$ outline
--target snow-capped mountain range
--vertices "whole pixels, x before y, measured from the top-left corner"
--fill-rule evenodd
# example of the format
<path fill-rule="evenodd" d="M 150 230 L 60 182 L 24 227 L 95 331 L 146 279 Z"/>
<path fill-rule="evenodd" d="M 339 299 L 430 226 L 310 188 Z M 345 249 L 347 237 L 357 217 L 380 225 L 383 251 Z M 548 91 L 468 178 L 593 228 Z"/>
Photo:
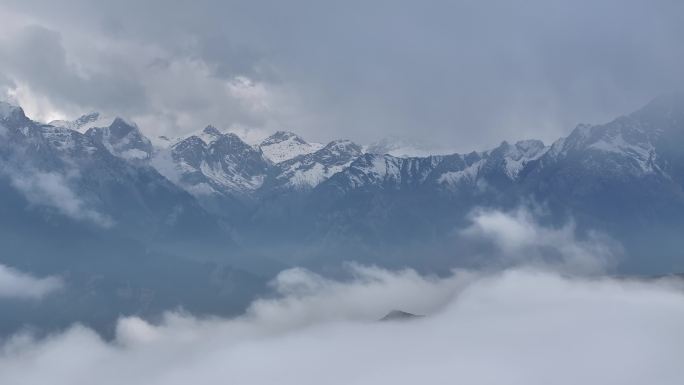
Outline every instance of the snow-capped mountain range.
<path fill-rule="evenodd" d="M 310 143 L 294 133 L 281 131 L 252 146 L 235 134 L 209 126 L 199 132 L 169 141 L 167 145 L 154 145 L 134 123 L 120 118 L 103 118 L 98 114 L 88 114 L 72 122 L 61 121 L 44 124 L 28 119 L 19 106 L 0 104 L 0 157 L 7 188 L 20 194 L 29 204 L 29 211 L 44 210 L 73 220 L 120 228 L 132 234 L 152 233 L 156 234 L 190 228 L 222 234 L 253 250 L 279 237 L 291 243 L 336 240 L 347 248 L 353 242 L 396 245 L 421 239 L 445 237 L 467 222 L 468 214 L 476 207 L 512 208 L 534 201 L 558 218 L 571 218 L 579 228 L 598 226 L 629 242 L 645 225 L 684 229 L 684 96 L 670 95 L 658 98 L 640 110 L 602 125 L 579 125 L 567 136 L 547 145 L 535 139 L 502 144 L 492 149 L 461 154 L 414 156 L 387 153 L 393 148 L 389 143 L 364 147 L 348 140 L 335 140 L 326 144 Z"/>
<path fill-rule="evenodd" d="M 0 102 L 0 179 L 25 197 L 31 206 L 69 219 L 124 231 L 151 234 L 157 234 L 173 228 L 180 229 L 190 223 L 204 222 L 209 223 L 211 219 L 192 196 L 160 174 L 146 162 L 152 152 L 149 140 L 142 135 L 137 127 L 119 119 L 114 119 L 108 127 L 92 127 L 83 133 L 74 129 L 38 123 L 27 118 L 21 108 Z"/>
<path fill-rule="evenodd" d="M 71 121 L 56 121 L 49 124 L 81 132 L 99 142 L 114 155 L 129 160 L 147 160 L 163 175 L 184 189 L 201 199 L 211 195 L 246 198 L 278 191 L 299 190 L 311 190 L 337 173 L 361 175 L 372 181 L 400 182 L 402 167 L 423 167 L 415 164 L 427 162 L 427 167 L 419 172 L 432 174 L 435 170 L 441 173 L 432 176 L 439 185 L 450 186 L 463 182 L 474 181 L 482 168 L 493 167 L 492 162 L 499 160 L 504 163 L 504 173 L 513 180 L 526 163 L 541 156 L 548 148 L 538 141 L 525 141 L 510 145 L 504 142 L 500 147 L 492 150 L 462 155 L 430 155 L 427 150 L 419 150 L 403 139 L 389 138 L 364 147 L 348 140 L 335 140 L 325 145 L 308 142 L 293 132 L 278 131 L 252 147 L 234 133 L 223 131 L 211 125 L 195 133 L 167 141 L 167 145 L 154 147 L 135 124 L 120 118 L 101 118 L 99 113 L 92 113 Z M 427 180 L 429 175 L 417 175 L 418 180 Z M 429 154 L 423 157 L 410 156 L 418 153 Z M 109 124 L 101 127 L 96 126 L 97 122 Z M 361 180 L 354 180 L 351 184 L 359 184 Z M 412 172 L 404 170 L 404 177 Z"/>
<path fill-rule="evenodd" d="M 480 178 L 496 174 L 511 181 L 517 181 L 521 173 L 531 164 L 545 164 L 565 157 L 577 150 L 614 157 L 629 158 L 630 173 L 653 173 L 662 171 L 657 163 L 654 142 L 662 130 L 647 131 L 636 118 L 655 108 L 656 101 L 644 110 L 602 126 L 579 125 L 568 137 L 560 139 L 548 147 L 536 140 L 523 141 L 512 144 L 505 142 L 495 149 L 466 154 L 410 156 L 410 143 L 389 139 L 364 147 L 347 140 L 336 140 L 326 145 L 308 142 L 293 132 L 278 131 L 253 147 L 234 134 L 209 126 L 199 132 L 175 139 L 168 148 L 155 147 L 134 123 L 118 117 L 109 118 L 95 112 L 84 115 L 73 121 L 54 121 L 44 127 L 53 127 L 81 133 L 103 146 L 113 155 L 129 161 L 149 161 L 163 175 L 194 195 L 212 194 L 243 195 L 259 192 L 265 188 L 292 189 L 312 189 L 337 174 L 336 183 L 343 178 L 349 179 L 344 188 L 358 188 L 362 186 L 383 184 L 396 187 L 407 184 L 430 183 L 446 188 L 476 183 Z M 173 164 L 164 166 L 160 158 L 170 160 Z M 5 105 L 5 112 L 18 108 Z"/>
<path fill-rule="evenodd" d="M 48 307 L 17 308 L 16 312 L 32 312 L 35 324 L 57 318 L 64 320 L 84 319 L 102 330 L 110 330 L 104 319 L 115 319 L 121 314 L 151 314 L 178 307 L 201 313 L 230 314 L 230 309 L 246 305 L 275 272 L 292 265 L 323 269 L 347 260 L 395 268 L 411 267 L 433 273 L 455 267 L 489 266 L 507 262 L 508 254 L 499 260 L 491 242 L 465 237 L 480 209 L 513 212 L 526 207 L 552 233 L 573 233 L 581 247 L 566 252 L 582 254 L 587 246 L 620 250 L 616 273 L 659 274 L 684 269 L 684 95 L 671 95 L 655 99 L 640 110 L 600 125 L 578 125 L 570 134 L 547 145 L 536 139 L 502 144 L 491 149 L 462 153 L 409 156 L 405 143 L 364 146 L 343 139 L 324 144 L 310 143 L 292 132 L 278 132 L 259 143 L 248 143 L 238 135 L 210 126 L 190 135 L 165 141 L 151 140 L 130 120 L 89 114 L 72 122 L 39 123 L 30 119 L 18 105 L 0 104 L 0 263 L 37 273 L 65 277 L 65 295 Z M 525 236 L 546 236 L 533 229 L 521 229 Z M 4 317 L 0 327 L 12 327 L 12 317 Z"/>

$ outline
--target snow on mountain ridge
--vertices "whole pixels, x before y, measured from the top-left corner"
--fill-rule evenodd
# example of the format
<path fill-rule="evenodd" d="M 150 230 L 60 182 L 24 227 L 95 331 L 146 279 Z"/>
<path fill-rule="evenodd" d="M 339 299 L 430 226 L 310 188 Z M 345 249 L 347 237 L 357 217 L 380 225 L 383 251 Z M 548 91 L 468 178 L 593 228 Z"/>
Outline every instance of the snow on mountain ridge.
<path fill-rule="evenodd" d="M 85 114 L 74 120 L 55 120 L 48 123 L 50 125 L 69 129 L 83 133 L 87 132 L 90 128 L 108 127 L 117 119 L 119 119 L 126 123 L 127 125 L 137 127 L 135 123 L 128 119 L 122 117 L 105 115 L 99 112 L 91 112 L 86 114 Z"/>
<path fill-rule="evenodd" d="M 313 188 L 333 175 L 344 170 L 356 159 L 362 154 L 362 147 L 348 140 L 337 140 L 331 142 L 324 147 L 314 152 L 297 156 L 291 159 L 275 164 L 278 171 L 277 175 L 273 179 L 272 183 L 280 188 L 291 188 L 299 190 Z"/>
<path fill-rule="evenodd" d="M 500 147 L 504 152 L 504 166 L 506 174 L 511 180 L 516 180 L 520 172 L 528 162 L 535 160 L 542 156 L 548 149 L 543 142 L 536 140 L 517 141 L 513 146 L 504 141 Z"/>
<path fill-rule="evenodd" d="M 205 144 L 209 145 L 218 139 L 223 135 L 217 128 L 211 125 L 206 126 L 199 134 L 195 135 L 202 140 Z"/>
<path fill-rule="evenodd" d="M 505 142 L 493 149 L 468 154 L 448 156 L 448 161 L 436 156 L 415 156 L 438 152 L 420 149 L 412 142 L 389 137 L 366 147 L 361 147 L 348 140 L 335 140 L 324 146 L 317 143 L 309 143 L 295 133 L 279 130 L 256 144 L 247 143 L 240 134 L 210 126 L 175 140 L 163 140 L 166 145 L 155 148 L 157 153 L 168 152 L 166 158 L 171 167 L 154 165 L 183 175 L 174 179 L 169 171 L 165 175 L 175 181 L 184 180 L 183 187 L 197 191 L 248 194 L 258 190 L 262 192 L 270 188 L 304 190 L 313 188 L 338 173 L 355 166 L 355 175 L 367 174 L 362 180 L 389 183 L 400 183 L 407 178 L 414 182 L 430 181 L 449 188 L 466 184 L 478 183 L 482 178 L 489 178 L 502 185 L 518 181 L 523 171 L 532 163 L 541 165 L 560 161 L 578 153 L 586 154 L 584 162 L 612 162 L 620 166 L 625 173 L 657 171 L 655 143 L 664 127 L 676 126 L 682 116 L 679 102 L 666 99 L 655 101 L 638 111 L 603 125 L 580 125 L 567 136 L 548 146 L 537 140 L 520 141 L 513 144 Z M 133 138 L 120 140 L 125 150 L 115 148 L 105 140 L 101 140 L 111 152 L 128 159 L 143 159 L 151 152 L 146 145 L 128 148 Z M 102 119 L 99 114 L 87 114 L 75 121 L 79 128 Z M 388 155 L 373 158 L 373 164 L 352 163 L 365 153 Z M 396 159 L 408 159 L 413 161 L 400 161 Z"/>
<path fill-rule="evenodd" d="M 321 149 L 323 145 L 319 143 L 309 143 L 299 136 L 293 133 L 285 131 L 278 131 L 261 142 L 258 146 L 264 154 L 264 156 L 276 164 L 289 160 L 298 156 L 312 153 Z"/>
<path fill-rule="evenodd" d="M 153 147 L 151 142 L 140 130 L 138 126 L 117 116 L 109 126 L 103 127 L 92 127 L 85 132 L 85 135 L 104 145 L 109 152 L 124 159 L 136 161 L 149 159 L 153 153 Z"/>
<path fill-rule="evenodd" d="M 472 184 L 476 182 L 482 166 L 487 159 L 483 158 L 469 165 L 462 169 L 454 171 L 446 171 L 437 178 L 437 183 L 444 186 L 452 188 L 461 183 L 467 183 Z"/>
<path fill-rule="evenodd" d="M 202 132 L 185 138 L 172 145 L 169 149 L 159 151 L 153 162 L 161 173 L 182 186 L 195 195 L 219 194 L 217 195 L 234 194 L 245 197 L 251 192 L 262 186 L 267 170 L 270 165 L 261 152 L 243 141 L 239 136 L 231 132 L 223 133 L 212 126 L 207 126 Z"/>
<path fill-rule="evenodd" d="M 0 142 L 0 158 L 8 162 L 0 168 L 12 186 L 30 202 L 38 207 L 71 219 L 97 225 L 106 228 L 115 227 L 122 232 L 130 230 L 138 236 L 147 231 L 152 234 L 163 226 L 174 226 L 165 218 L 182 215 L 206 217 L 192 198 L 183 190 L 170 182 L 144 163 L 134 162 L 114 154 L 97 137 L 85 134 L 69 128 L 44 124 L 14 114 L 12 120 L 2 120 L 7 128 L 7 137 Z M 120 119 L 121 129 L 113 129 L 122 139 L 138 128 L 124 127 L 125 123 Z"/>
<path fill-rule="evenodd" d="M 200 130 L 191 132 L 183 135 L 172 137 L 162 135 L 154 138 L 153 142 L 158 149 L 162 149 L 169 148 L 192 137 L 196 137 L 203 141 L 205 144 L 209 145 L 217 139 L 225 135 L 235 135 L 242 141 L 250 145 L 255 148 L 258 148 L 258 143 L 254 144 L 246 139 L 243 135 L 230 129 L 221 129 L 211 124 Z"/>
<path fill-rule="evenodd" d="M 647 107 L 628 116 L 622 116 L 608 123 L 599 125 L 593 125 L 579 124 L 567 137 L 557 140 L 543 156 L 543 162 L 556 162 L 564 158 L 570 157 L 580 153 L 594 154 L 600 158 L 608 155 L 617 164 L 621 165 L 621 172 L 630 173 L 634 172 L 642 174 L 647 173 L 660 172 L 656 160 L 656 143 L 665 133 L 661 126 L 651 128 L 651 121 L 648 115 L 649 109 L 654 107 Z M 594 162 L 593 157 L 585 157 L 582 162 Z"/>
<path fill-rule="evenodd" d="M 513 145 L 505 142 L 493 149 L 479 153 L 442 155 L 437 155 L 425 157 L 398 157 L 387 154 L 365 154 L 352 164 L 338 177 L 334 184 L 343 191 L 370 186 L 374 186 L 395 189 L 405 186 L 416 187 L 431 184 L 452 189 L 462 184 L 471 185 L 476 184 L 481 177 L 492 175 L 503 175 L 508 181 L 516 181 L 521 171 L 528 163 L 541 157 L 548 149 L 541 141 L 531 140 L 518 142 Z"/>

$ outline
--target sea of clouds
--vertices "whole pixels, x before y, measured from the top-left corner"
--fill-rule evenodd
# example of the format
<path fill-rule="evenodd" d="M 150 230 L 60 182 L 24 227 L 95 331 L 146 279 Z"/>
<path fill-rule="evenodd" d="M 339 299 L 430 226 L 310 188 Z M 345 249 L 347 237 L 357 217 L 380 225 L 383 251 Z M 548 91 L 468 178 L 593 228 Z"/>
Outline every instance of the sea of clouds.
<path fill-rule="evenodd" d="M 555 229 L 541 227 L 526 211 L 509 212 L 479 211 L 473 214 L 473 224 L 464 234 L 489 240 L 514 255 L 552 249 L 555 262 L 538 260 L 487 271 L 454 270 L 443 276 L 422 275 L 411 269 L 389 271 L 378 267 L 348 264 L 349 277 L 334 279 L 300 268 L 283 271 L 272 282 L 274 296 L 255 300 L 242 316 L 230 319 L 201 318 L 179 311 L 170 312 L 155 323 L 135 317 L 121 317 L 113 340 L 105 340 L 90 329 L 76 325 L 68 330 L 39 338 L 25 332 L 5 338 L 0 345 L 0 383 L 18 385 L 140 384 L 151 385 L 202 384 L 461 384 L 584 384 L 660 384 L 684 384 L 684 281 L 674 276 L 655 279 L 617 278 L 593 270 L 615 255 L 615 247 L 601 243 L 599 235 L 577 240 L 571 225 Z M 378 321 L 394 309 L 424 316 L 406 320 Z"/>
<path fill-rule="evenodd" d="M 684 377 L 684 328 L 684 292 L 678 280 L 637 281 L 606 278 L 573 278 L 537 270 L 514 269 L 494 274 L 480 275 L 469 272 L 456 272 L 445 278 L 421 276 L 410 270 L 393 272 L 371 267 L 351 266 L 356 278 L 341 283 L 304 270 L 289 270 L 280 274 L 274 284 L 281 297 L 255 301 L 244 316 L 233 319 L 202 319 L 176 312 L 167 314 L 162 322 L 154 325 L 135 317 L 121 318 L 114 341 L 104 341 L 94 331 L 78 326 L 40 340 L 23 333 L 5 341 L 0 351 L 0 384 L 165 384 L 414 384 L 418 383 L 517 384 L 681 384 Z M 402 321 L 377 321 L 394 308 L 426 316 Z"/>

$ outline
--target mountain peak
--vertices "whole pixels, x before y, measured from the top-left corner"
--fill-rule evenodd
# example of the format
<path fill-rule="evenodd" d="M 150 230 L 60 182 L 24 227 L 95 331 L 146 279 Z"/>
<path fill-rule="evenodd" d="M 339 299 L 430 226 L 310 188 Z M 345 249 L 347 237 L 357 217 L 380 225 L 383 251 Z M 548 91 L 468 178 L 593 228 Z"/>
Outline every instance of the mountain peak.
<path fill-rule="evenodd" d="M 247 143 L 238 135 L 232 132 L 228 132 L 220 135 L 231 140 L 232 141 L 238 141 L 247 145 Z"/>
<path fill-rule="evenodd" d="M 127 135 L 133 131 L 138 131 L 138 127 L 135 123 L 127 121 L 120 117 L 116 117 L 110 125 L 109 128 L 110 135 L 118 139 L 125 137 Z"/>
<path fill-rule="evenodd" d="M 302 144 L 308 143 L 302 138 L 293 132 L 285 131 L 277 131 L 265 139 L 261 142 L 260 146 L 266 146 L 284 142 L 289 141 L 293 141 Z"/>
<path fill-rule="evenodd" d="M 109 152 L 118 157 L 133 161 L 148 160 L 152 153 L 152 145 L 149 139 L 141 132 L 136 124 L 119 117 L 116 117 L 109 126 L 100 127 L 94 126 L 85 131 L 85 135 L 102 144 Z M 92 113 L 90 124 L 100 118 L 98 113 Z"/>
<path fill-rule="evenodd" d="M 91 112 L 86 114 L 85 114 L 76 119 L 74 122 L 80 126 L 97 121 L 100 117 L 100 113 L 98 112 Z"/>
<path fill-rule="evenodd" d="M 17 118 L 26 119 L 23 109 L 19 106 L 4 101 L 0 101 L 0 119 Z"/>
<path fill-rule="evenodd" d="M 74 120 L 54 120 L 48 123 L 56 127 L 66 128 L 83 133 L 87 132 L 89 129 L 99 127 L 108 127 L 113 124 L 116 118 L 102 114 L 102 113 L 94 111 L 83 115 Z M 123 118 L 118 118 L 125 122 L 126 122 Z M 132 124 L 128 123 L 126 124 L 130 125 Z"/>
<path fill-rule="evenodd" d="M 221 134 L 221 133 L 217 128 L 212 125 L 208 125 L 203 129 L 203 133 L 216 136 L 220 136 Z"/>
<path fill-rule="evenodd" d="M 340 146 L 344 147 L 349 146 L 355 146 L 356 144 L 350 140 L 348 139 L 337 139 L 330 142 L 325 146 L 328 147 L 336 147 Z"/>
<path fill-rule="evenodd" d="M 362 147 L 348 139 L 337 139 L 339 140 L 334 140 L 327 144 L 323 149 L 332 152 L 349 152 L 356 153 L 360 155 L 362 152 Z"/>
<path fill-rule="evenodd" d="M 254 148 L 242 140 L 242 138 L 236 134 L 231 132 L 221 133 L 215 136 L 213 141 L 210 142 L 211 146 L 220 146 L 226 148 L 231 148 L 235 150 L 239 149 L 242 150 L 251 149 L 249 150 L 254 150 Z"/>
<path fill-rule="evenodd" d="M 279 130 L 280 131 L 276 131 L 274 134 L 269 137 L 274 138 L 280 138 L 285 140 L 293 137 L 297 137 L 299 136 L 294 133 L 289 131 L 285 131 Z"/>
<path fill-rule="evenodd" d="M 200 131 L 196 131 L 195 133 L 188 136 L 180 140 L 178 142 L 194 137 L 198 138 L 207 145 L 209 145 L 226 135 L 226 134 L 222 133 L 219 129 L 212 125 L 208 125 Z"/>
<path fill-rule="evenodd" d="M 515 143 L 515 146 L 519 148 L 524 150 L 527 149 L 531 149 L 544 148 L 545 146 L 544 142 L 540 140 L 534 139 L 530 139 L 528 140 L 521 140 Z"/>
<path fill-rule="evenodd" d="M 316 143 L 309 143 L 296 134 L 288 131 L 278 131 L 262 141 L 258 147 L 262 150 L 264 156 L 274 163 L 279 163 L 301 155 L 309 154 L 319 150 L 322 146 Z"/>

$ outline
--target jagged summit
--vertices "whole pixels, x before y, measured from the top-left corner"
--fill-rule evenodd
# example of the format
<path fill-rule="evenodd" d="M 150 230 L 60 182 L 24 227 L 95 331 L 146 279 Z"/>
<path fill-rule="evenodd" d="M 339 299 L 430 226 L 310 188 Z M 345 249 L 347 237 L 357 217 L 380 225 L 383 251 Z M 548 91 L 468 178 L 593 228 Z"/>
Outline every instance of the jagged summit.
<path fill-rule="evenodd" d="M 326 151 L 329 155 L 337 156 L 346 154 L 350 153 L 359 155 L 363 152 L 363 148 L 359 145 L 350 140 L 346 139 L 340 139 L 338 140 L 334 140 L 327 144 L 322 150 Z"/>
<path fill-rule="evenodd" d="M 530 140 L 522 140 L 515 143 L 515 146 L 523 151 L 527 152 L 530 151 L 537 151 L 546 147 L 543 141 L 534 139 Z"/>
<path fill-rule="evenodd" d="M 83 115 L 75 120 L 75 122 L 83 124 L 95 121 L 100 118 L 100 113 L 94 111 Z"/>
<path fill-rule="evenodd" d="M 119 117 L 116 117 L 112 123 L 109 127 L 109 130 L 113 138 L 122 139 L 127 135 L 134 131 L 139 131 L 137 125 L 130 123 Z"/>
<path fill-rule="evenodd" d="M 160 169 L 161 173 L 170 179 L 174 180 L 187 190 L 197 196 L 239 196 L 245 198 L 262 184 L 270 164 L 263 156 L 260 150 L 256 149 L 245 142 L 237 135 L 231 132 L 223 133 L 211 125 L 203 129 L 201 133 L 189 136 L 176 142 L 167 151 L 172 164 L 165 163 L 165 167 Z"/>
<path fill-rule="evenodd" d="M 278 131 L 262 141 L 259 146 L 265 157 L 274 163 L 280 163 L 305 154 L 309 154 L 319 150 L 322 146 L 317 143 L 308 143 L 301 137 L 289 131 Z"/>
<path fill-rule="evenodd" d="M 74 120 L 53 120 L 47 124 L 57 127 L 65 128 L 84 133 L 91 128 L 98 127 L 109 127 L 118 117 L 107 116 L 99 112 L 91 112 L 81 116 Z M 118 119 L 124 120 L 122 117 Z"/>
<path fill-rule="evenodd" d="M 206 145 L 210 145 L 217 140 L 222 138 L 226 136 L 230 136 L 234 138 L 239 138 L 242 142 L 242 139 L 234 133 L 228 132 L 221 130 L 213 125 L 210 124 L 202 129 L 183 136 L 178 137 L 174 139 L 166 138 L 159 143 L 164 147 L 170 145 L 175 146 L 182 142 L 194 137 L 200 140 Z"/>
<path fill-rule="evenodd" d="M 102 144 L 114 155 L 129 160 L 149 160 L 154 150 L 151 142 L 140 130 L 136 124 L 119 117 L 116 117 L 109 126 L 101 127 L 91 127 L 85 133 L 85 135 Z"/>
<path fill-rule="evenodd" d="M 219 147 L 223 147 L 228 152 L 227 155 L 230 156 L 234 154 L 245 153 L 259 153 L 255 149 L 244 141 L 241 137 L 236 134 L 231 132 L 227 132 L 227 133 L 219 135 L 216 138 L 211 144 L 210 149 Z"/>
<path fill-rule="evenodd" d="M 268 145 L 282 142 L 291 139 L 298 142 L 302 143 L 306 143 L 306 141 L 295 133 L 288 131 L 277 131 L 265 139 L 261 143 L 261 145 Z"/>
<path fill-rule="evenodd" d="M 215 127 L 212 125 L 208 125 L 202 131 L 204 134 L 211 135 L 218 137 L 218 136 L 222 135 L 220 131 Z"/>
<path fill-rule="evenodd" d="M 195 136 L 201 139 L 204 143 L 208 145 L 215 141 L 223 135 L 217 128 L 211 125 L 207 125 L 201 132 L 190 136 Z"/>
<path fill-rule="evenodd" d="M 270 177 L 267 185 L 276 190 L 308 190 L 315 187 L 335 174 L 342 171 L 362 154 L 362 147 L 348 140 L 335 140 L 314 152 L 299 155 L 285 161 L 276 164 L 275 171 Z"/>
<path fill-rule="evenodd" d="M 22 108 L 14 104 L 4 101 L 0 101 L 0 119 L 6 119 L 10 118 L 17 119 L 15 118 L 25 119 L 26 117 Z"/>

